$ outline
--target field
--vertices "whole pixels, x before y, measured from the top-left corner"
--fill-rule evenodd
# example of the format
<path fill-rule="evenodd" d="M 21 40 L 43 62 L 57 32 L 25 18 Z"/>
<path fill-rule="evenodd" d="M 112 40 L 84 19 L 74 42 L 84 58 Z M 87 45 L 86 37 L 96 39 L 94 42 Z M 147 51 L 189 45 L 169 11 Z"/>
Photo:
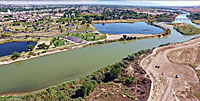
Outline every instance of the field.
<path fill-rule="evenodd" d="M 188 24 L 182 23 L 180 24 L 172 24 L 174 25 L 174 29 L 175 29 L 179 32 L 184 35 L 189 35 L 200 34 L 200 29 Z"/>
<path fill-rule="evenodd" d="M 105 34 L 93 33 L 73 33 L 69 32 L 71 33 L 61 34 L 63 35 L 57 35 L 61 37 L 66 36 L 71 36 L 80 38 L 84 40 L 90 41 L 94 41 L 104 39 L 106 38 L 106 35 Z"/>

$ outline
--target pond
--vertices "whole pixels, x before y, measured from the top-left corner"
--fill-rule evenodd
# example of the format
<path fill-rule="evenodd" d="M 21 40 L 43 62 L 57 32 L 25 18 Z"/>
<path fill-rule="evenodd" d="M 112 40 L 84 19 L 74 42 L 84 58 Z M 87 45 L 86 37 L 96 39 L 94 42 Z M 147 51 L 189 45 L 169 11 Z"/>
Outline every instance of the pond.
<path fill-rule="evenodd" d="M 117 34 L 135 34 L 139 33 L 146 34 L 158 34 L 164 31 L 163 30 L 163 29 L 160 28 L 152 25 L 150 25 L 144 22 L 136 22 L 134 23 L 114 23 L 98 24 L 94 24 L 94 26 L 98 31 L 102 33 Z"/>
<path fill-rule="evenodd" d="M 28 51 L 28 50 L 27 46 L 30 45 L 35 45 L 38 43 L 34 42 L 10 42 L 8 43 L 0 44 L 0 57 L 8 55 L 11 55 L 14 51 L 15 53 L 15 51 L 20 53 L 24 51 Z"/>

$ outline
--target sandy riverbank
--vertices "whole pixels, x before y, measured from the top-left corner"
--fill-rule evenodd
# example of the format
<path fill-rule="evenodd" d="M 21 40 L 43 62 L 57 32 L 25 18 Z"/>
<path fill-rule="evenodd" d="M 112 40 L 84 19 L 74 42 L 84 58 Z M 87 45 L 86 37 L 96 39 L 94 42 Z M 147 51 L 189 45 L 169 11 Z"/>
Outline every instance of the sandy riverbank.
<path fill-rule="evenodd" d="M 126 35 L 128 37 L 138 37 L 136 38 L 143 37 L 152 37 L 156 35 L 150 34 L 108 34 L 106 39 L 109 40 L 117 40 L 123 37 L 123 35 Z"/>

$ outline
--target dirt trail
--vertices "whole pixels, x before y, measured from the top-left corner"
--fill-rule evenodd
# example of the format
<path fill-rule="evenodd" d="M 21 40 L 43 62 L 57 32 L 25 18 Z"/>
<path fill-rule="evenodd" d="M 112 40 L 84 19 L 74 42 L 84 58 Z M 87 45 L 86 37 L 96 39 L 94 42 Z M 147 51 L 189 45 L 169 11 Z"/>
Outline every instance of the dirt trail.
<path fill-rule="evenodd" d="M 167 98 L 171 90 L 173 81 L 173 78 L 167 77 L 168 81 L 169 81 L 167 90 L 164 95 L 162 99 L 162 101 L 166 101 Z"/>

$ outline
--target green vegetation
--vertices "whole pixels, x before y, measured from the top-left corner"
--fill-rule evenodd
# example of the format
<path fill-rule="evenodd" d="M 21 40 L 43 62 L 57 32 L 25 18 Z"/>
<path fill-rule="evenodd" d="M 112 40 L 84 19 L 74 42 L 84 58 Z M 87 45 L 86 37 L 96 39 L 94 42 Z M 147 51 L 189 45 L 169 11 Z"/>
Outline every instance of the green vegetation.
<path fill-rule="evenodd" d="M 186 16 L 193 20 L 200 20 L 200 13 L 197 13 L 188 15 Z"/>
<path fill-rule="evenodd" d="M 11 55 L 11 59 L 14 60 L 20 57 L 20 53 L 16 52 L 15 52 Z"/>
<path fill-rule="evenodd" d="M 81 87 L 81 91 L 83 95 L 83 96 L 87 96 L 90 94 L 88 93 L 94 92 L 92 91 L 96 88 L 97 82 L 93 80 L 89 81 L 85 81 Z"/>
<path fill-rule="evenodd" d="M 56 47 L 58 47 L 64 45 L 65 45 L 65 40 L 58 39 L 60 38 L 58 37 L 59 38 L 54 38 L 51 40 L 51 44 L 52 44 Z"/>
<path fill-rule="evenodd" d="M 40 44 L 37 46 L 39 49 L 48 49 L 49 47 L 49 45 L 47 45 L 44 43 Z"/>
<path fill-rule="evenodd" d="M 35 47 L 35 45 L 28 45 L 27 47 L 30 51 L 34 51 L 33 50 Z"/>
<path fill-rule="evenodd" d="M 185 35 L 189 35 L 200 34 L 200 29 L 191 25 L 183 23 L 179 24 L 174 24 L 174 29 L 181 33 L 181 34 Z"/>
<path fill-rule="evenodd" d="M 173 18 L 173 14 L 169 13 L 171 14 L 164 13 L 166 14 L 159 14 L 155 16 L 157 17 L 154 17 L 158 20 L 156 21 L 163 22 L 169 22 L 173 21 L 174 17 Z"/>
<path fill-rule="evenodd" d="M 0 100 L 2 101 L 6 101 L 6 99 L 12 98 L 12 96 L 9 96 L 5 97 L 0 97 Z"/>
<path fill-rule="evenodd" d="M 28 55 L 30 56 L 35 55 L 35 53 L 31 51 L 30 51 Z"/>
<path fill-rule="evenodd" d="M 132 76 L 127 77 L 129 78 L 125 78 L 125 84 L 129 86 L 130 85 L 136 83 L 136 77 Z"/>
<path fill-rule="evenodd" d="M 90 41 L 94 41 L 104 39 L 106 38 L 106 35 L 105 34 L 93 33 L 68 33 L 60 35 L 59 34 L 60 37 L 65 36 L 71 36 L 80 38 L 84 40 Z"/>
<path fill-rule="evenodd" d="M 8 34 L 1 34 L 1 37 L 10 37 L 10 35 Z"/>

